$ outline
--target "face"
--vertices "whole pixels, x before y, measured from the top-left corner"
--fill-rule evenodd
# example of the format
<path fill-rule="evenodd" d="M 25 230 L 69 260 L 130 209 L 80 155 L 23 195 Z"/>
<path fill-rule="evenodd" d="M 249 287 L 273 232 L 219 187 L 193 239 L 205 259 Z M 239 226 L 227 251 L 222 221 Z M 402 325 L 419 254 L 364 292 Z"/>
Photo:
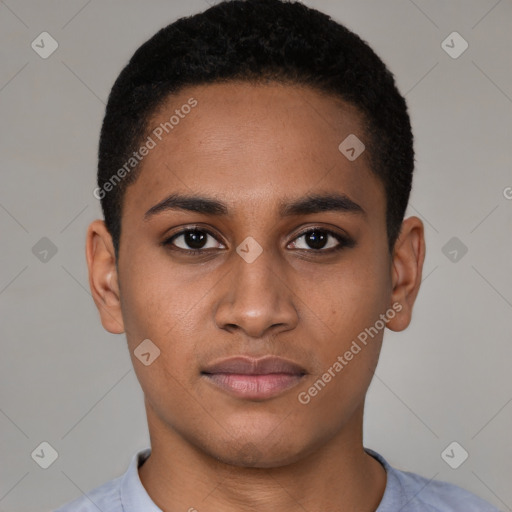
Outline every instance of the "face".
<path fill-rule="evenodd" d="M 399 296 L 400 270 L 388 253 L 383 184 L 370 172 L 367 151 L 350 161 L 337 147 L 350 133 L 365 141 L 360 116 L 351 106 L 311 89 L 292 85 L 231 83 L 190 87 L 170 98 L 152 119 L 150 136 L 155 144 L 141 162 L 141 174 L 125 192 L 118 268 L 112 267 L 106 281 L 113 293 L 101 308 L 104 327 L 113 332 L 126 332 L 133 365 L 145 395 L 150 431 L 171 433 L 210 456 L 230 464 L 272 467 L 296 461 L 334 440 L 361 419 L 363 400 L 378 360 L 383 333 L 382 318 Z M 160 355 L 146 366 L 134 355 L 142 341 L 150 339 L 148 352 Z M 168 132 L 159 128 L 179 109 L 179 119 Z M 91 270 L 94 249 L 88 249 Z M 113 252 L 107 239 L 105 254 Z M 401 315 L 408 314 L 404 298 Z"/>

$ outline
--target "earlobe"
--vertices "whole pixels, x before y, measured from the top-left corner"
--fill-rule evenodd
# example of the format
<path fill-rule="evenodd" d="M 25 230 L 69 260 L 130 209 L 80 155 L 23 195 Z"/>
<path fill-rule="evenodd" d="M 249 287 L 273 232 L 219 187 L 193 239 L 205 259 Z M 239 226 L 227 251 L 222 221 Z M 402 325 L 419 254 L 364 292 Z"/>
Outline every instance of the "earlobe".
<path fill-rule="evenodd" d="M 424 224 L 418 217 L 412 216 L 403 221 L 400 235 L 394 247 L 392 266 L 392 289 L 391 304 L 401 304 L 400 312 L 392 319 L 388 321 L 387 327 L 394 331 L 403 331 L 411 322 L 413 306 L 420 288 L 425 255 Z"/>
<path fill-rule="evenodd" d="M 86 240 L 86 256 L 89 274 L 89 284 L 94 301 L 98 309 L 103 327 L 108 331 L 114 334 L 120 334 L 124 332 L 124 326 L 122 316 L 115 253 L 111 236 L 106 227 L 104 221 L 96 220 L 91 223 L 88 229 Z"/>

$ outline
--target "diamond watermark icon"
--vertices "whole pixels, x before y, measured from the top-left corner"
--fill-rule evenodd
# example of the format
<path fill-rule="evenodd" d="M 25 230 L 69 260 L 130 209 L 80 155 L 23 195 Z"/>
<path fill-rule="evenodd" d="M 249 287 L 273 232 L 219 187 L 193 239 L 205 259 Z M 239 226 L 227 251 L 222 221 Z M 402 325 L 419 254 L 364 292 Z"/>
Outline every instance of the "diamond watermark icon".
<path fill-rule="evenodd" d="M 149 339 L 144 339 L 134 350 L 134 355 L 146 366 L 148 366 L 158 358 L 160 354 L 160 349 Z"/>
<path fill-rule="evenodd" d="M 253 237 L 249 236 L 243 240 L 241 244 L 236 248 L 236 252 L 248 263 L 251 263 L 255 261 L 263 251 L 263 249 Z"/>
<path fill-rule="evenodd" d="M 41 468 L 46 469 L 52 465 L 58 457 L 58 453 L 47 441 L 43 441 L 35 448 L 31 454 L 32 459 L 38 464 Z"/>
<path fill-rule="evenodd" d="M 43 59 L 47 59 L 56 51 L 58 47 L 58 42 L 47 32 L 45 31 L 40 34 L 32 41 L 31 46 L 34 51 Z"/>
<path fill-rule="evenodd" d="M 457 442 L 453 441 L 443 450 L 441 454 L 441 458 L 453 469 L 457 469 L 459 467 L 465 462 L 469 455 L 467 451 Z"/>
<path fill-rule="evenodd" d="M 46 263 L 56 254 L 58 250 L 56 245 L 52 241 L 46 237 L 42 237 L 32 248 L 32 252 L 42 263 Z"/>
<path fill-rule="evenodd" d="M 456 263 L 462 259 L 468 251 L 468 247 L 457 237 L 453 236 L 441 249 L 443 253 L 448 259 L 454 263 Z"/>
<path fill-rule="evenodd" d="M 354 161 L 364 152 L 365 148 L 364 144 L 357 136 L 353 134 L 349 134 L 338 146 L 339 151 L 350 161 Z"/>
<path fill-rule="evenodd" d="M 453 31 L 442 41 L 441 46 L 444 51 L 453 59 L 457 59 L 459 57 L 465 52 L 469 45 L 467 41 L 457 32 Z"/>

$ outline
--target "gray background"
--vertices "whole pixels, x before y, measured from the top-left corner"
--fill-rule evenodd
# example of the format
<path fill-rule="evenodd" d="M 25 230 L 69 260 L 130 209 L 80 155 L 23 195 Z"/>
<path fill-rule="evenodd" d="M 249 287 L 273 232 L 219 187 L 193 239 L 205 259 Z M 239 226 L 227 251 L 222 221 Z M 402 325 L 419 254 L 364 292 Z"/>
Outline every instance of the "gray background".
<path fill-rule="evenodd" d="M 0 151 L 1 157 L 0 228 L 2 233 L 0 399 L 0 511 L 42 511 L 51 509 L 124 472 L 134 452 L 149 445 L 142 394 L 132 368 L 124 337 L 104 332 L 88 289 L 84 249 L 85 231 L 89 222 L 100 216 L 99 202 L 93 197 L 98 136 L 107 97 L 115 78 L 135 49 L 158 29 L 175 19 L 207 8 L 206 1 L 37 1 L 0 0 Z M 512 252 L 512 175 L 511 139 L 512 127 L 512 4 L 510 0 L 449 1 L 405 0 L 307 0 L 306 4 L 327 12 L 366 39 L 389 66 L 409 104 L 416 141 L 417 168 L 408 215 L 418 215 L 425 222 L 427 247 L 424 278 L 410 327 L 403 333 L 386 332 L 383 353 L 366 402 L 365 445 L 382 453 L 396 467 L 459 484 L 505 510 L 512 510 L 512 414 L 511 363 Z M 447 466 L 440 453 L 455 440 L 470 454 L 458 470 Z M 58 451 L 58 459 L 47 469 L 40 468 L 30 455 L 45 440 Z M 45 30 L 58 41 L 59 47 L 48 59 L 42 59 L 30 45 Z M 469 48 L 455 60 L 440 45 L 455 30 L 469 43 Z M 46 236 L 58 251 L 44 255 L 38 241 Z M 462 243 L 469 251 L 460 259 Z M 457 249 L 457 262 L 448 252 Z"/>

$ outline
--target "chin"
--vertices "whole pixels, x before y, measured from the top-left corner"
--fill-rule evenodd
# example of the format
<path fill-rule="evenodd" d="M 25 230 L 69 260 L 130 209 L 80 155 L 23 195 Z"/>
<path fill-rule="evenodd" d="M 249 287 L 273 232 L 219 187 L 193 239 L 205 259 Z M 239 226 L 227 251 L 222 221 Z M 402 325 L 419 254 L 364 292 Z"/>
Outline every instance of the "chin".
<path fill-rule="evenodd" d="M 235 442 L 231 439 L 226 441 L 228 449 L 223 451 L 219 445 L 216 450 L 210 452 L 215 459 L 225 464 L 242 468 L 257 468 L 264 469 L 282 467 L 296 462 L 305 457 L 310 450 L 304 447 L 301 448 L 287 444 L 282 439 L 270 444 L 267 439 L 242 442 L 235 446 Z"/>

